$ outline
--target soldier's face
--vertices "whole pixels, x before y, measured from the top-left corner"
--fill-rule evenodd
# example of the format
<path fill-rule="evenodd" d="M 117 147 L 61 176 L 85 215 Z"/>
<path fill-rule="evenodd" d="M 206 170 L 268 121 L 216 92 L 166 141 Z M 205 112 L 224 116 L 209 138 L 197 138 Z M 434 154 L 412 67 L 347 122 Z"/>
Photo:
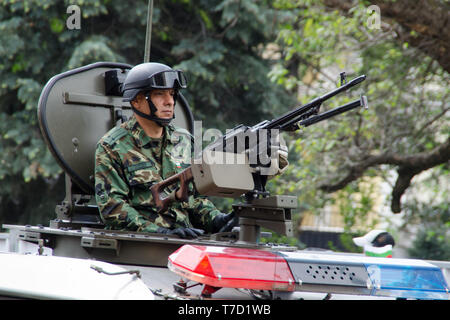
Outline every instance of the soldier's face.
<path fill-rule="evenodd" d="M 166 119 L 170 119 L 173 117 L 174 107 L 174 89 L 155 89 L 157 90 L 152 90 L 150 94 L 150 98 L 157 109 L 156 116 L 160 118 Z"/>
<path fill-rule="evenodd" d="M 173 117 L 174 109 L 174 89 L 155 89 L 150 92 L 150 98 L 153 103 L 157 109 L 155 116 L 161 118 L 166 119 L 164 118 L 170 119 Z M 134 107 L 143 113 L 150 114 L 150 108 L 143 94 L 139 94 L 133 103 Z"/>

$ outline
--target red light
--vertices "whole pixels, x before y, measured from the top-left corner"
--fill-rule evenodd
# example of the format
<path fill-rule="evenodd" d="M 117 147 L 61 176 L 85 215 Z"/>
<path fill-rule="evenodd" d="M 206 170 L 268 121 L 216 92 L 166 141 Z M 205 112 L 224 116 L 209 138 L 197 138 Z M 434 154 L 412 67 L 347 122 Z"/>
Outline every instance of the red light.
<path fill-rule="evenodd" d="M 185 245 L 169 256 L 169 269 L 178 274 L 191 280 L 215 287 L 220 287 L 241 288 L 263 290 L 293 291 L 295 287 L 295 282 L 287 263 L 282 257 L 272 252 L 254 249 L 217 247 L 211 246 L 199 246 Z"/>

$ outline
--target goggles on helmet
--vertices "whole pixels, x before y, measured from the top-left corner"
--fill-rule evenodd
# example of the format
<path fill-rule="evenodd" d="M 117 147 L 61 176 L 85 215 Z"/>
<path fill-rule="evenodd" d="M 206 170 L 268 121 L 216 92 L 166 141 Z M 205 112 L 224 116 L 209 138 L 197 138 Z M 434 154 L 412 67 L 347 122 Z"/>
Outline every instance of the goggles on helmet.
<path fill-rule="evenodd" d="M 157 89 L 178 88 L 187 88 L 187 81 L 185 76 L 183 72 L 179 70 L 170 70 L 168 71 L 164 71 L 157 73 L 153 75 L 148 79 L 148 83 L 149 87 Z"/>
<path fill-rule="evenodd" d="M 124 85 L 123 90 L 124 92 L 128 90 L 137 89 L 145 90 L 146 89 L 150 90 L 153 89 L 170 89 L 187 88 L 187 81 L 182 71 L 178 70 L 168 70 L 166 71 L 158 72 L 143 80 L 137 81 L 130 83 Z"/>

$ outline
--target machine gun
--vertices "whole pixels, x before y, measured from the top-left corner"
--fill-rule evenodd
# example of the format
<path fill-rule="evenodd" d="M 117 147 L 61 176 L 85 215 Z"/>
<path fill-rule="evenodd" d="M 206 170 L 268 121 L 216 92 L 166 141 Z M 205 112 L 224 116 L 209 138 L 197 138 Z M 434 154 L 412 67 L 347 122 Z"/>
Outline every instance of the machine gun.
<path fill-rule="evenodd" d="M 202 195 L 237 198 L 244 195 L 246 202 L 232 206 L 235 212 L 239 217 L 240 231 L 239 241 L 258 242 L 262 226 L 288 236 L 292 235 L 291 209 L 296 208 L 296 198 L 291 196 L 270 196 L 265 187 L 268 177 L 276 173 L 274 168 L 278 168 L 278 156 L 276 151 L 280 146 L 280 131 L 295 131 L 301 128 L 311 125 L 361 106 L 367 108 L 367 98 L 363 96 L 356 100 L 322 113 L 318 112 L 323 102 L 343 92 L 365 80 L 365 74 L 343 84 L 345 75 L 341 74 L 341 86 L 284 115 L 272 120 L 266 120 L 251 127 L 239 125 L 209 145 L 198 155 L 194 159 L 190 167 L 175 175 L 150 187 L 158 212 L 164 212 L 172 201 L 187 201 L 189 194 L 189 184 L 193 182 L 197 191 Z M 174 189 L 168 196 L 163 197 L 163 191 L 172 186 L 179 182 L 179 187 Z"/>

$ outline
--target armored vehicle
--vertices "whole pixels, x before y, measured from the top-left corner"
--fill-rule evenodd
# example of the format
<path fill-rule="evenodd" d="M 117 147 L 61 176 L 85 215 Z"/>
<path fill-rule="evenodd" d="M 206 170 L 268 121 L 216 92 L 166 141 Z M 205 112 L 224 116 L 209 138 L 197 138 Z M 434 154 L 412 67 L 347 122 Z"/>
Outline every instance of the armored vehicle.
<path fill-rule="evenodd" d="M 124 103 L 121 96 L 121 85 L 132 66 L 120 63 L 99 62 L 59 74 L 50 79 L 43 90 L 38 103 L 38 116 L 40 128 L 48 147 L 65 174 L 65 197 L 62 203 L 55 204 L 56 217 L 46 226 L 33 226 L 3 225 L 9 232 L 9 251 L 18 251 L 26 244 L 33 244 L 31 253 L 102 261 L 118 265 L 132 273 L 139 273 L 148 287 L 160 298 L 240 298 L 271 298 L 292 299 L 309 297 L 318 298 L 329 298 L 331 292 L 341 298 L 347 295 L 361 295 L 371 297 L 404 298 L 449 299 L 448 288 L 442 266 L 420 260 L 377 258 L 327 252 L 301 251 L 286 245 L 262 244 L 259 240 L 263 236 L 262 227 L 291 236 L 293 230 L 291 215 L 297 204 L 295 197 L 267 195 L 255 170 L 244 161 L 235 167 L 227 167 L 227 174 L 220 173 L 224 168 L 216 165 L 192 166 L 193 180 L 196 186 L 206 194 L 229 196 L 247 195 L 246 200 L 233 206 L 239 217 L 239 227 L 230 232 L 207 235 L 191 240 L 161 234 L 105 230 L 100 218 L 94 195 L 94 154 L 97 141 L 110 129 L 132 116 L 129 103 Z M 174 124 L 193 132 L 194 118 L 186 99 L 180 94 L 175 113 Z M 315 110 L 316 102 L 298 109 L 296 122 L 288 118 L 288 127 L 292 127 L 311 116 L 317 116 L 317 112 L 303 113 Z M 368 103 L 362 98 L 342 111 Z M 258 130 L 276 122 L 270 121 L 250 128 Z M 241 132 L 243 127 L 239 126 L 234 132 Z"/>

